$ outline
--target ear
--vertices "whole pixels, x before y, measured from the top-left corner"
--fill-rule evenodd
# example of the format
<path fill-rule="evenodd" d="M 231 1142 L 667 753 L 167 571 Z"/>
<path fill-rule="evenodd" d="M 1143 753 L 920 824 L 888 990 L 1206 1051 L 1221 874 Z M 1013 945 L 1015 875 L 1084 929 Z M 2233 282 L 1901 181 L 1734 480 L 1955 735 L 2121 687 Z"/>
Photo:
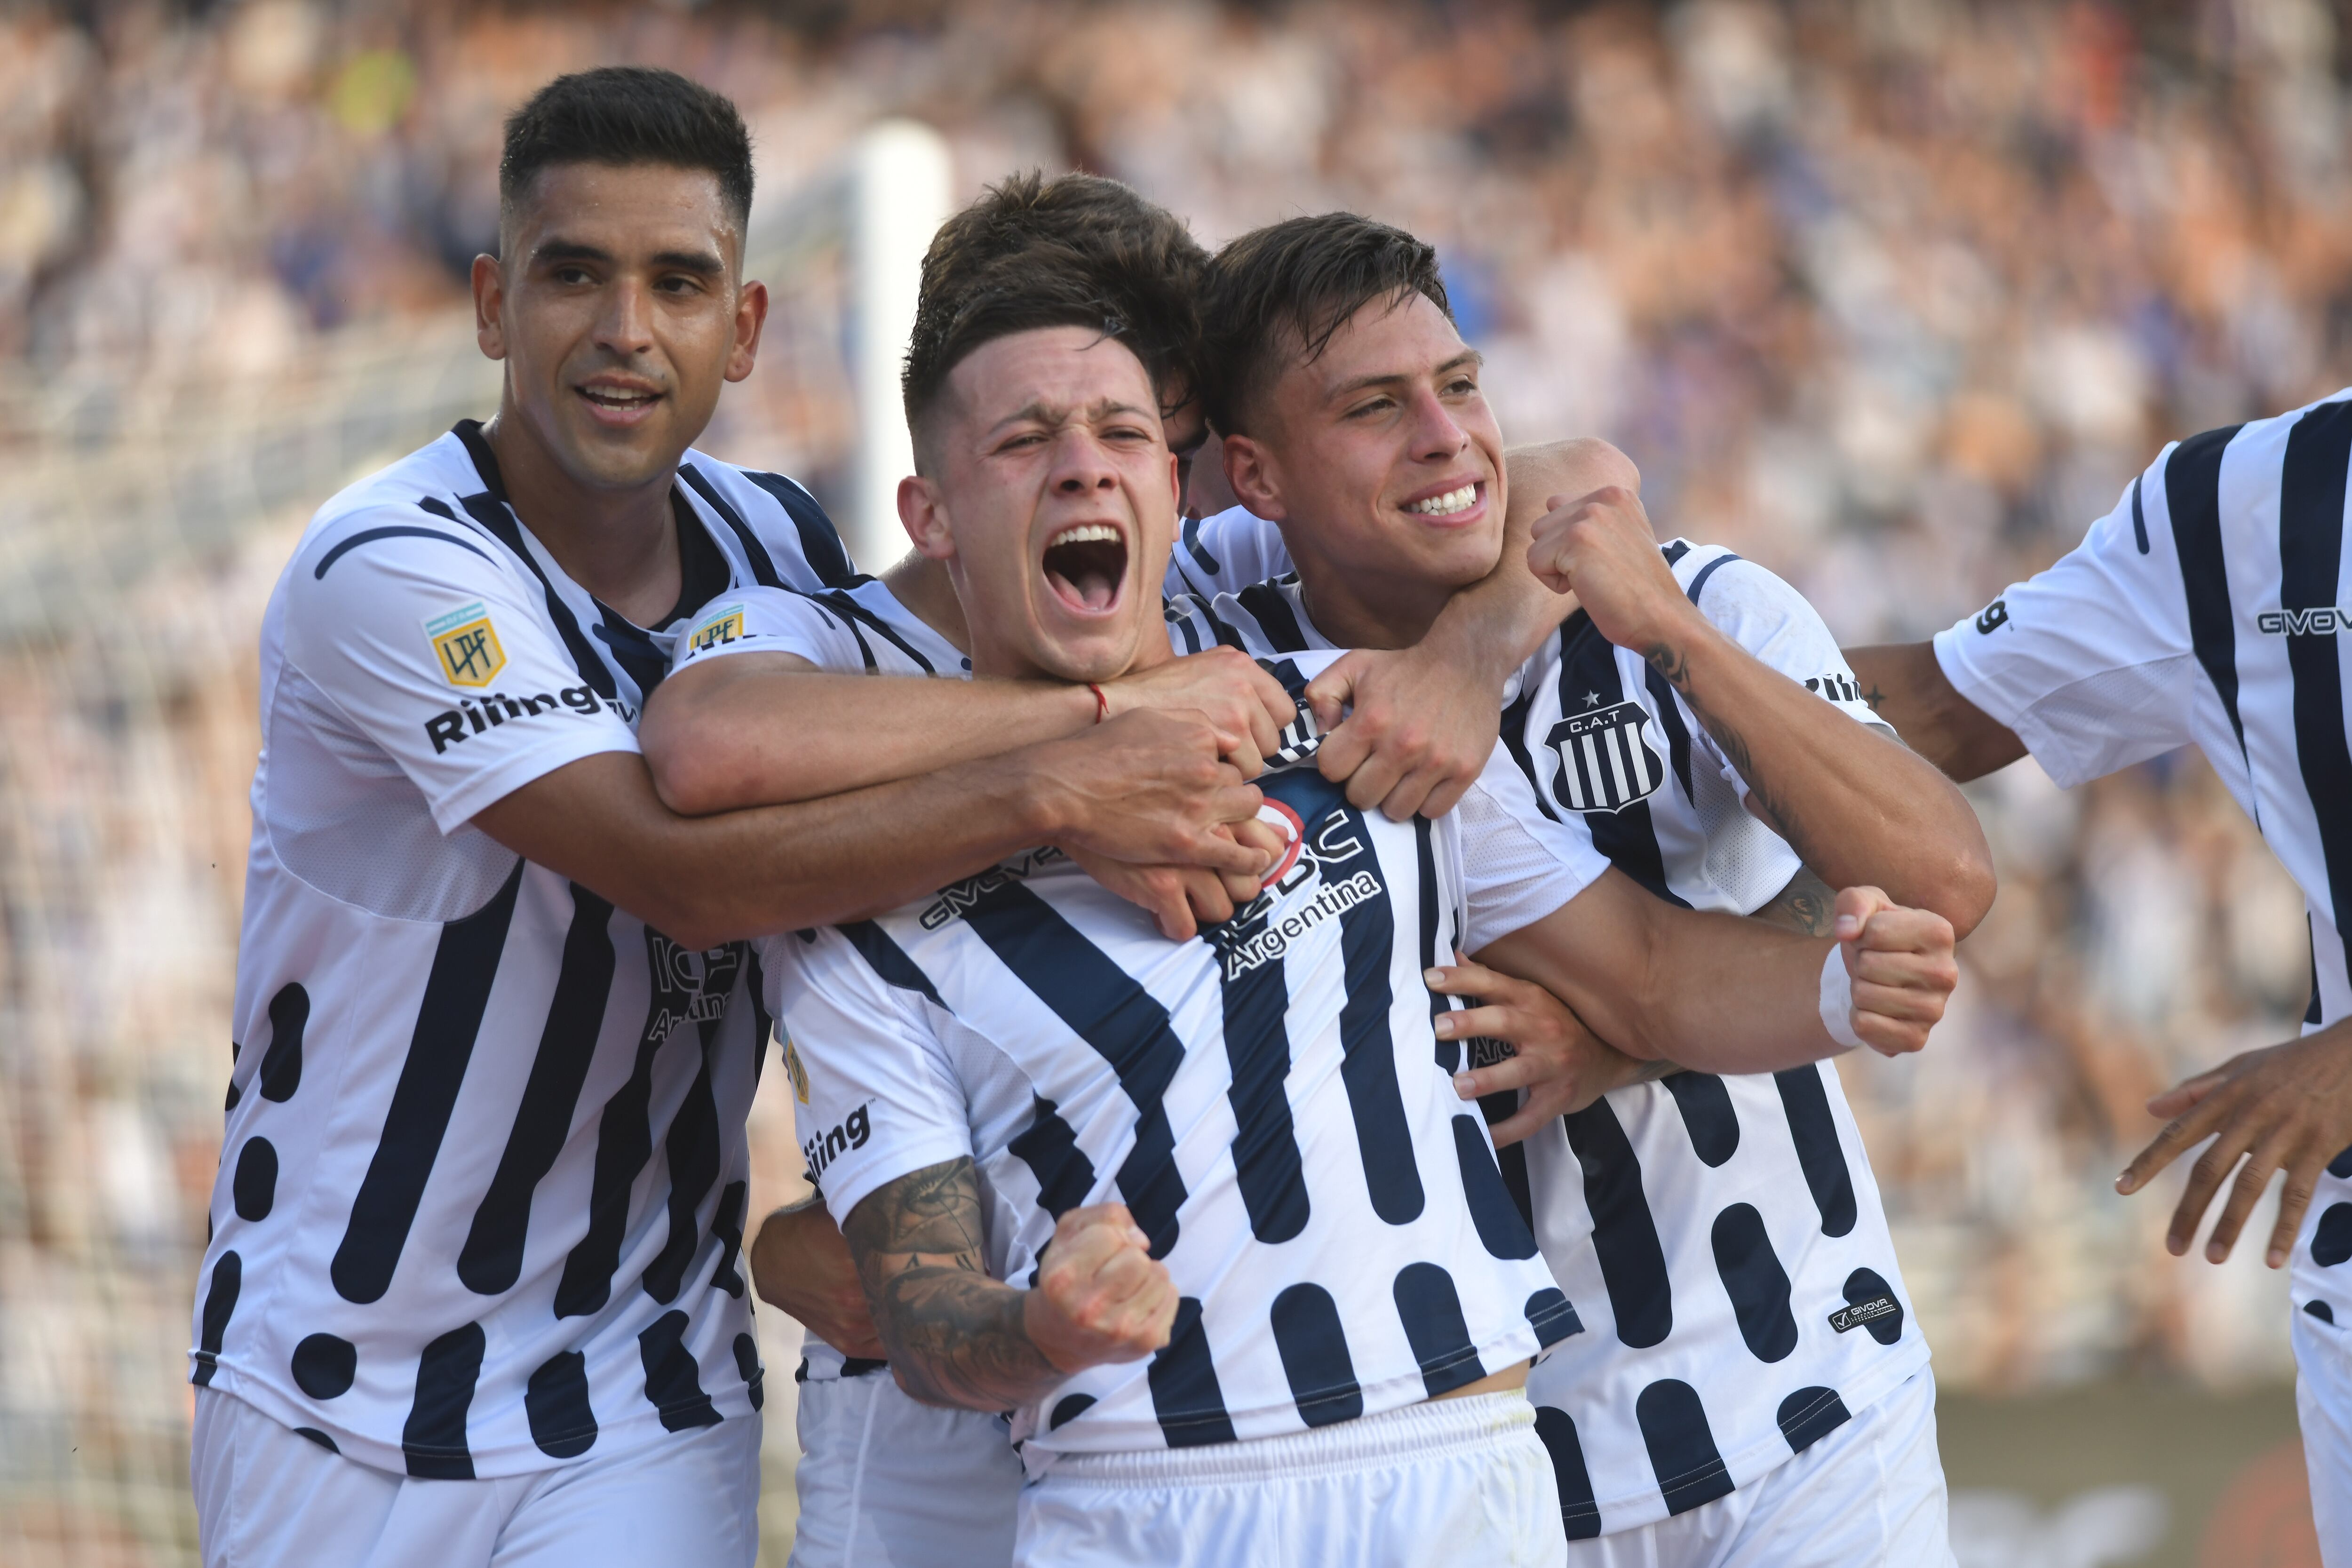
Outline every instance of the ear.
<path fill-rule="evenodd" d="M 1255 516 L 1278 523 L 1287 519 L 1280 477 L 1271 451 L 1255 438 L 1245 435 L 1229 435 L 1223 437 L 1223 463 L 1227 483 L 1236 500 Z"/>
<path fill-rule="evenodd" d="M 770 300 L 765 285 L 753 279 L 741 285 L 734 321 L 734 341 L 724 376 L 728 382 L 742 382 L 752 371 Z"/>
<path fill-rule="evenodd" d="M 945 561 L 954 557 L 955 548 L 950 517 L 935 483 L 921 475 L 903 477 L 898 484 L 896 499 L 899 518 L 917 552 L 929 559 Z"/>
<path fill-rule="evenodd" d="M 486 357 L 495 362 L 506 356 L 501 315 L 504 289 L 499 258 L 478 253 L 471 265 L 470 284 L 476 310 L 478 344 Z"/>

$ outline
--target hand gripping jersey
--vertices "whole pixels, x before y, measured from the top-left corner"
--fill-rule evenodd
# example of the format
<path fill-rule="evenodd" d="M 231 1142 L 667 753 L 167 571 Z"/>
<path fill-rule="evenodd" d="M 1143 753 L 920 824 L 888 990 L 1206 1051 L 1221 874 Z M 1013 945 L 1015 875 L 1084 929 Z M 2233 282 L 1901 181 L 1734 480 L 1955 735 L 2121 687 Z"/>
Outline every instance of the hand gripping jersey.
<path fill-rule="evenodd" d="M 635 627 L 570 581 L 507 504 L 489 448 L 471 422 L 328 501 L 304 534 L 268 603 L 261 646 L 262 756 L 257 771 L 224 1151 L 195 1307 L 192 1375 L 364 1464 L 423 1478 L 509 1477 L 756 1409 L 761 1381 L 740 1259 L 747 1190 L 744 1120 L 770 1028 L 748 944 L 688 952 L 587 889 L 518 858 L 468 824 L 477 812 L 536 777 L 596 752 L 635 752 L 637 709 L 665 670 L 671 633 Z M 849 574 L 831 524 L 798 486 L 688 452 L 673 500 L 689 585 L 784 584 L 813 589 Z"/>
<path fill-rule="evenodd" d="M 1913 1320 L 1866 1156 L 1833 1068 L 1826 1062 L 1767 1076 L 1678 1075 L 1619 1089 L 1501 1153 L 1507 1180 L 1529 1208 L 1545 1258 L 1591 1331 L 1562 1344 L 1530 1377 L 1540 1434 L 1553 1453 L 1568 1534 L 1580 1539 L 1643 1526 L 1748 1485 L 1900 1384 L 1928 1359 Z M 1589 844 L 1655 895 L 1687 907 L 1746 913 L 1769 902 L 1801 868 L 1794 851 L 1744 808 L 1745 784 L 1676 694 L 1635 655 L 1607 643 L 1579 610 L 1507 685 L 1501 736 L 1529 784 L 1529 828 L 1552 840 Z M 1770 573 L 1720 548 L 1674 541 L 1664 548 L 1679 583 L 1708 618 L 1749 652 L 1862 721 L 1874 721 L 1832 638 L 1805 600 Z M 1307 617 L 1296 577 L 1283 576 L 1218 598 L 1212 605 L 1179 601 L 1198 636 L 1262 655 L 1327 646 Z M 1214 558 L 1251 559 L 1254 547 L 1233 537 L 1271 528 L 1231 512 L 1202 526 L 1202 547 Z M 1492 1097 L 1495 1119 L 1513 1110 L 1517 1097 Z"/>
<path fill-rule="evenodd" d="M 2352 468 L 2352 390 L 2277 417 L 2209 432 L 2167 447 L 2069 555 L 1935 638 L 1937 661 L 1961 695 L 2017 734 L 2053 779 L 2069 787 L 2188 743 L 2199 747 L 2305 895 L 2314 973 L 2305 1034 L 2352 1016 L 2352 746 L 2347 746 L 2347 631 L 2352 631 L 2352 588 L 2345 552 L 2347 467 Z M 2293 1256 L 2292 1291 L 2303 1310 L 2324 1322 L 2343 1322 L 2352 1302 L 2352 1149 L 2323 1173 Z"/>
<path fill-rule="evenodd" d="M 1603 868 L 1588 847 L 1564 855 L 1541 847 L 1494 797 L 1525 795 L 1525 783 L 1501 753 L 1463 811 L 1490 825 L 1483 873 L 1465 876 L 1454 819 L 1399 825 L 1357 812 L 1309 765 L 1285 765 L 1259 782 L 1299 831 L 1297 854 L 1258 902 L 1229 923 L 1179 944 L 1052 849 L 1035 851 L 870 922 L 785 935 L 762 943 L 762 960 L 806 1089 L 805 1147 L 837 1221 L 890 1180 L 960 1155 L 973 1158 L 987 1206 L 990 1272 L 1024 1285 L 1059 1214 L 1084 1203 L 1126 1202 L 1184 1296 L 1171 1345 L 1150 1360 L 1081 1373 L 1014 1417 L 1033 1466 L 1055 1451 L 1136 1451 L 1275 1436 L 1399 1407 L 1471 1384 L 1575 1332 L 1577 1315 L 1544 1269 L 1482 1125 L 1452 1090 L 1459 1047 L 1434 1040 L 1422 970 L 1462 942 L 1479 944 L 1566 903 Z M 901 647 L 833 596 L 744 595 L 735 649 L 768 647 L 849 670 Z M 728 620 L 733 601 L 695 619 L 688 645 L 723 646 L 702 629 Z M 1329 658 L 1311 656 L 1276 666 L 1295 689 Z"/>

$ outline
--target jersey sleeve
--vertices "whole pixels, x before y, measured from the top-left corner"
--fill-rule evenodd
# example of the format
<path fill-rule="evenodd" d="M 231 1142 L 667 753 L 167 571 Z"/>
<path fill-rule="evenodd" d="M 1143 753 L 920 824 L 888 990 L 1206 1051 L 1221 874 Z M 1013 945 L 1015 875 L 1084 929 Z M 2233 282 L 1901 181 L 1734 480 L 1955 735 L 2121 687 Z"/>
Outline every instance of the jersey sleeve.
<path fill-rule="evenodd" d="M 1293 570 L 1293 565 L 1277 526 L 1237 506 L 1203 520 L 1183 520 L 1162 590 L 1166 596 L 1189 595 L 1205 603 Z"/>
<path fill-rule="evenodd" d="M 285 657 L 422 792 L 442 833 L 451 832 L 507 795 L 561 766 L 595 752 L 638 751 L 636 736 L 610 694 L 590 682 L 548 624 L 543 593 L 490 553 L 496 548 L 457 523 L 404 508 L 360 513 L 315 539 L 289 573 L 285 605 Z"/>
<path fill-rule="evenodd" d="M 791 1041 L 797 1135 L 811 1172 L 836 1224 L 844 1224 L 865 1197 L 905 1174 L 974 1152 L 964 1097 L 922 997 L 886 983 L 854 942 L 839 929 L 826 928 L 812 935 L 790 934 L 772 941 L 764 951 L 778 973 L 778 1016 Z M 886 944 L 889 939 L 871 925 L 858 928 Z"/>
<path fill-rule="evenodd" d="M 1574 899 L 1610 868 L 1610 862 L 1594 846 L 1582 816 L 1570 813 L 1555 816 L 1544 810 L 1528 779 L 1506 746 L 1498 743 L 1485 770 L 1456 808 L 1463 853 L 1466 914 L 1463 936 L 1464 950 L 1470 953 L 1553 912 Z"/>
<path fill-rule="evenodd" d="M 2014 732 L 2053 779 L 2068 788 L 2192 742 L 2190 693 L 2200 677 L 2165 489 L 2168 447 L 2071 552 L 2044 572 L 2008 588 L 1985 609 L 1938 634 L 1933 642 L 1939 666 L 1961 696 Z"/>
<path fill-rule="evenodd" d="M 1677 573 L 1702 615 L 1758 660 L 1803 686 L 1859 721 L 1890 729 L 1869 707 L 1832 634 L 1811 605 L 1794 587 L 1766 568 L 1730 553 L 1693 552 Z"/>
<path fill-rule="evenodd" d="M 855 673 L 866 668 L 857 642 L 842 617 L 806 595 L 779 587 L 751 586 L 730 589 L 696 613 L 673 647 L 671 672 L 675 674 L 697 663 L 747 653 L 782 653 L 795 656 L 824 670 Z"/>

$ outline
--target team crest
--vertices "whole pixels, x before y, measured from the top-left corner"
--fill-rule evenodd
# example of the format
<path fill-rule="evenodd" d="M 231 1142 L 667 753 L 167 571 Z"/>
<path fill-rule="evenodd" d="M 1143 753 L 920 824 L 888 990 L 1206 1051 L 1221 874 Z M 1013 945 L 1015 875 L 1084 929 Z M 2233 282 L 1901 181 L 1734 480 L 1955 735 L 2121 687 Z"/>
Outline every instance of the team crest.
<path fill-rule="evenodd" d="M 478 602 L 423 623 L 425 630 L 434 648 L 442 672 L 453 686 L 479 689 L 488 686 L 504 667 L 506 657 L 483 603 Z"/>
<path fill-rule="evenodd" d="M 736 640 L 743 635 L 744 613 L 741 604 L 724 608 L 695 627 L 688 635 L 689 648 L 697 652 Z"/>
<path fill-rule="evenodd" d="M 1626 700 L 1588 712 L 1566 714 L 1552 729 L 1546 742 L 1559 757 L 1554 793 L 1560 803 L 1575 812 L 1617 812 L 1651 795 L 1661 786 L 1666 773 L 1665 762 L 1649 743 L 1645 732 L 1651 715 L 1639 702 Z"/>

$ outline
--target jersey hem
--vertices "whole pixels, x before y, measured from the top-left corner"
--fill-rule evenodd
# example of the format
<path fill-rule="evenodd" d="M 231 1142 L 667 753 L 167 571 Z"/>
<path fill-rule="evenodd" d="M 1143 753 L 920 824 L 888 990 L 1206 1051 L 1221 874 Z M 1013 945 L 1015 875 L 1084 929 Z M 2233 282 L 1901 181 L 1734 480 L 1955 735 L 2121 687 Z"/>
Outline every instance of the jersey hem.
<path fill-rule="evenodd" d="M 404 1446 L 345 1427 L 314 1405 L 293 1399 L 265 1380 L 241 1370 L 216 1353 L 209 1359 L 214 1374 L 203 1386 L 236 1398 L 289 1431 L 314 1430 L 329 1437 L 341 1458 L 393 1476 L 409 1476 L 411 1456 L 432 1464 L 467 1459 L 476 1480 L 491 1480 L 557 1470 L 592 1457 L 605 1458 L 646 1447 L 670 1432 L 664 1416 L 684 1406 L 673 1406 L 669 1412 L 647 1403 L 640 1413 L 598 1424 L 590 1446 L 562 1458 L 547 1454 L 534 1443 L 457 1450 L 436 1445 Z M 725 1421 L 755 1415 L 748 1384 L 734 1384 L 707 1393 L 708 1405 Z M 192 1374 L 204 1352 L 189 1352 Z M 552 1435 L 551 1440 L 564 1441 L 580 1434 Z"/>

